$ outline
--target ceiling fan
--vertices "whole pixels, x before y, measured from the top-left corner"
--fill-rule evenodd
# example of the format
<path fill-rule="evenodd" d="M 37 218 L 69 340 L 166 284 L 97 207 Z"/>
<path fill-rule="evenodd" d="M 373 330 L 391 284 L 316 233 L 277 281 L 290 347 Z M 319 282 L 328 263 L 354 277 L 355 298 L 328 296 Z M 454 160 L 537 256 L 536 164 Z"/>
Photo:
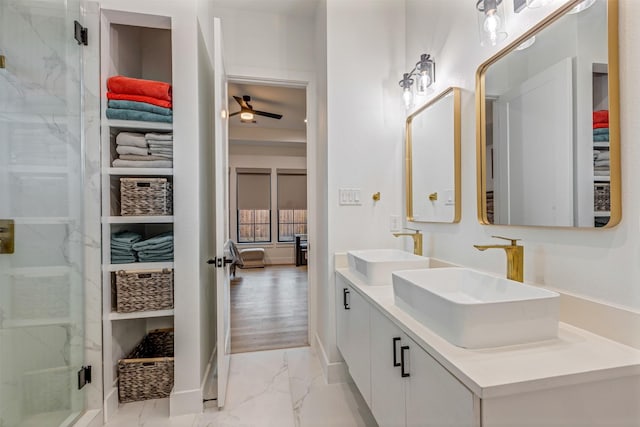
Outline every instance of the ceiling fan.
<path fill-rule="evenodd" d="M 275 119 L 281 119 L 283 116 L 280 114 L 271 113 L 262 111 L 254 110 L 251 104 L 251 96 L 245 95 L 241 98 L 237 96 L 232 96 L 240 106 L 241 110 L 237 112 L 230 114 L 230 117 L 240 114 L 240 117 L 243 122 L 254 122 L 254 117 L 255 115 L 267 117 Z"/>

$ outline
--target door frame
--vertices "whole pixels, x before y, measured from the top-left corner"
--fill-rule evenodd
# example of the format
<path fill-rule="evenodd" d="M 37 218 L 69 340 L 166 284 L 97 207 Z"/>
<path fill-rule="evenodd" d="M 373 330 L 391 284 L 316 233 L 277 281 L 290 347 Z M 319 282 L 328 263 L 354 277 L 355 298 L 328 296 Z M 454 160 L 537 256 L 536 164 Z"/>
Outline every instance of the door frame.
<path fill-rule="evenodd" d="M 302 88 L 306 90 L 306 103 L 307 119 L 306 142 L 307 190 L 307 204 L 308 208 L 307 225 L 307 231 L 309 242 L 307 279 L 308 277 L 308 342 L 310 346 L 314 346 L 317 327 L 317 291 L 319 284 L 317 283 L 320 255 L 316 249 L 311 246 L 317 241 L 318 231 L 318 223 L 317 219 L 319 210 L 315 199 L 309 195 L 318 193 L 314 190 L 322 183 L 315 161 L 318 150 L 317 143 L 317 96 L 315 78 L 311 73 L 297 72 L 282 73 L 284 75 L 275 75 L 266 73 L 260 77 L 255 71 L 234 69 L 231 65 L 227 70 L 227 81 L 231 83 L 265 85 L 293 88 Z"/>

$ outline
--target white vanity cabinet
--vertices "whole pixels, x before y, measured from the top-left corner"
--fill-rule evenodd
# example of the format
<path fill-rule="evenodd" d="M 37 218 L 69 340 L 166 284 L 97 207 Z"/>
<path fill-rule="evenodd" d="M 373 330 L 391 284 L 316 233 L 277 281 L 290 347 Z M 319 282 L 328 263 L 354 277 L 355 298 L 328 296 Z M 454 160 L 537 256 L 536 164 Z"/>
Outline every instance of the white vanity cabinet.
<path fill-rule="evenodd" d="M 371 286 L 344 268 L 336 272 L 336 301 L 338 346 L 353 378 L 380 427 L 537 427 L 548 426 L 579 427 L 640 427 L 640 351 L 564 323 L 560 324 L 558 338 L 536 343 L 475 350 L 470 350 L 454 346 L 432 332 L 395 305 L 393 288 L 389 286 Z"/>
<path fill-rule="evenodd" d="M 336 277 L 337 343 L 338 347 L 349 369 L 349 373 L 360 391 L 367 404 L 371 407 L 371 369 L 369 353 L 370 345 L 370 329 L 369 320 L 370 304 L 356 291 L 341 277 Z"/>
<path fill-rule="evenodd" d="M 370 311 L 371 339 L 371 410 L 380 427 L 429 426 L 474 427 L 479 426 L 479 400 L 453 376 L 441 366 L 425 351 L 378 310 L 372 307 Z"/>

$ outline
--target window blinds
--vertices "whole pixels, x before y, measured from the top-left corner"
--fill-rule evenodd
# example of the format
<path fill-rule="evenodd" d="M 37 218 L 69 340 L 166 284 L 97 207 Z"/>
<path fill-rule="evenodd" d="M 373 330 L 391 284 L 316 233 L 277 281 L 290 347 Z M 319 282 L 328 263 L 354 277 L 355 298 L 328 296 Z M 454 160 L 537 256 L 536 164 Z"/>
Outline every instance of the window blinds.
<path fill-rule="evenodd" d="M 277 201 L 279 210 L 295 209 L 296 210 L 303 210 L 307 209 L 307 193 L 306 170 L 284 169 L 277 169 Z"/>
<path fill-rule="evenodd" d="M 242 210 L 246 209 L 251 210 L 269 210 L 271 207 L 271 186 L 270 182 L 271 176 L 270 169 L 237 169 L 237 209 Z"/>

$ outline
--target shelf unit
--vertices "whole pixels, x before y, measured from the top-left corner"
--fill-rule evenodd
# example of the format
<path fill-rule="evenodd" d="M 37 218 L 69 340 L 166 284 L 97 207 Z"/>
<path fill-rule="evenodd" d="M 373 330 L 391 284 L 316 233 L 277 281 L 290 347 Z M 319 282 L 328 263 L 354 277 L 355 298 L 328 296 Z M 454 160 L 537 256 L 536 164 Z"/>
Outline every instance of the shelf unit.
<path fill-rule="evenodd" d="M 115 279 L 117 271 L 136 271 L 174 269 L 174 262 L 141 262 L 122 264 L 111 264 L 111 233 L 126 230 L 138 232 L 147 238 L 165 231 L 174 230 L 174 216 L 120 216 L 120 177 L 164 177 L 173 181 L 173 168 L 129 168 L 111 166 L 117 155 L 115 148 L 115 136 L 122 131 L 143 133 L 154 132 L 168 133 L 173 131 L 173 124 L 167 123 L 145 122 L 107 119 L 105 115 L 107 101 L 105 96 L 102 101 L 101 131 L 102 163 L 102 236 L 104 376 L 104 405 L 107 419 L 118 409 L 117 362 L 129 352 L 152 329 L 173 327 L 174 309 L 125 313 L 118 313 L 115 309 Z M 101 75 L 105 78 L 117 75 L 172 83 L 171 18 L 118 11 L 103 10 L 101 20 Z M 106 81 L 102 81 L 102 92 L 106 93 Z"/>
<path fill-rule="evenodd" d="M 608 68 L 607 64 L 597 63 L 592 63 L 592 79 L 593 111 L 608 110 L 609 101 L 608 90 Z M 593 184 L 594 206 L 596 205 L 597 189 L 608 185 L 611 180 L 610 175 L 593 175 Z M 611 214 L 609 208 L 605 211 L 599 211 L 594 209 L 594 223 L 595 227 L 603 227 L 606 223 Z M 593 148 L 594 152 L 608 151 L 610 148 L 610 141 L 593 141 Z"/>

